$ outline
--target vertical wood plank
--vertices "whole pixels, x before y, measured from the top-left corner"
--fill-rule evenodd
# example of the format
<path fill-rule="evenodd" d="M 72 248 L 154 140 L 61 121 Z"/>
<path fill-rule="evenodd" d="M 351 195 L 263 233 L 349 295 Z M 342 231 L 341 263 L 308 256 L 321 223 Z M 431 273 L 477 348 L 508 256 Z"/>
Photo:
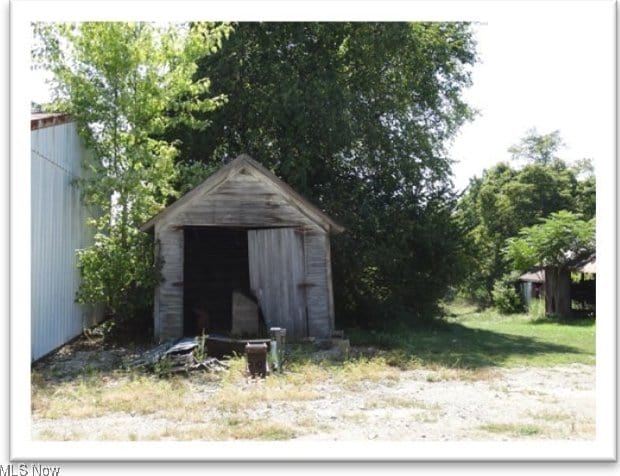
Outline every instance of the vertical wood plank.
<path fill-rule="evenodd" d="M 259 302 L 266 322 L 269 327 L 274 326 L 284 327 L 292 338 L 299 338 L 305 336 L 305 327 L 302 320 L 305 303 L 302 284 L 304 274 L 302 241 L 293 228 L 270 229 L 252 230 L 248 231 L 248 243 L 250 270 L 250 285 Z"/>
<path fill-rule="evenodd" d="M 325 269 L 327 274 L 326 279 L 327 288 L 328 308 L 329 329 L 330 337 L 335 328 L 335 310 L 333 290 L 332 270 L 331 255 L 331 243 L 328 235 L 324 235 L 325 239 L 325 250 L 326 262 Z"/>

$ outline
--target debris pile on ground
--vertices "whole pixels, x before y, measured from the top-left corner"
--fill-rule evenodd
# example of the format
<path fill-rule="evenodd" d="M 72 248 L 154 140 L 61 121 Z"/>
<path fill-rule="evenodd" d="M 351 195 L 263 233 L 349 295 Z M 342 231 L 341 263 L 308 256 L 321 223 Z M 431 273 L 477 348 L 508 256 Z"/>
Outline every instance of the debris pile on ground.
<path fill-rule="evenodd" d="M 192 337 L 188 338 L 183 338 L 173 343 L 168 342 L 148 350 L 128 364 L 132 367 L 156 368 L 163 373 L 172 372 L 170 373 L 185 372 L 200 370 L 218 372 L 223 371 L 228 369 L 228 363 L 221 361 L 214 357 L 207 357 L 204 347 L 204 344 L 199 337 Z"/>

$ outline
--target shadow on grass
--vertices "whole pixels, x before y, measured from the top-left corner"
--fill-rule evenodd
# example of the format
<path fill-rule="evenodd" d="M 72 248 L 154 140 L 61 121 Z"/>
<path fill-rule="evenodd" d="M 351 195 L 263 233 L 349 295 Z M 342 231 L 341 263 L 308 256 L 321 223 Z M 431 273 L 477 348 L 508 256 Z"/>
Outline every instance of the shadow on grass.
<path fill-rule="evenodd" d="M 349 333 L 352 345 L 372 345 L 395 354 L 396 357 L 405 361 L 414 360 L 426 365 L 438 365 L 448 367 L 474 369 L 493 366 L 500 366 L 509 358 L 521 356 L 530 356 L 546 354 L 582 354 L 581 350 L 574 347 L 544 342 L 530 337 L 513 335 L 479 329 L 473 329 L 457 323 L 444 323 L 436 329 L 410 330 L 398 333 L 372 333 L 353 331 Z"/>

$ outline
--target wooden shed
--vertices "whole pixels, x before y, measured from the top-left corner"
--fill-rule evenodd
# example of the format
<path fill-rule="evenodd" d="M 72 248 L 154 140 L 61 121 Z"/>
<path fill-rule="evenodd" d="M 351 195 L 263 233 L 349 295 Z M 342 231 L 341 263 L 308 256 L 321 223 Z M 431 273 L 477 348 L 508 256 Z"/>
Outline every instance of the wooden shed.
<path fill-rule="evenodd" d="M 329 337 L 334 329 L 334 307 L 331 274 L 330 233 L 342 232 L 343 228 L 249 156 L 241 155 L 218 171 L 145 224 L 142 229 L 154 233 L 155 251 L 163 261 L 162 280 L 154 295 L 154 334 L 158 341 L 198 334 L 203 328 L 210 334 L 229 335 L 233 329 L 233 309 L 251 308 L 254 298 L 266 327 L 285 327 L 288 338 L 297 339 L 308 336 Z"/>

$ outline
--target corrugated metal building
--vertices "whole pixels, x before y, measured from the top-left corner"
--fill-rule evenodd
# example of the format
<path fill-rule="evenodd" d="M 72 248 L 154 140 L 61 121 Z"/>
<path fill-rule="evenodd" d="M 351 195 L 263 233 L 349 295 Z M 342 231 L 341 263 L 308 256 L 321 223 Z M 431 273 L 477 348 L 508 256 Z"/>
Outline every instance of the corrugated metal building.
<path fill-rule="evenodd" d="M 233 297 L 240 293 L 255 297 L 267 327 L 277 326 L 287 328 L 287 337 L 294 339 L 307 336 L 330 337 L 334 327 L 334 316 L 329 233 L 340 232 L 344 229 L 250 157 L 242 155 L 222 168 L 144 225 L 143 231 L 154 232 L 156 251 L 163 260 L 163 280 L 155 292 L 154 313 L 155 338 L 163 340 L 199 333 L 198 320 L 208 333 L 228 334 L 233 328 Z"/>
<path fill-rule="evenodd" d="M 76 125 L 67 115 L 59 114 L 36 113 L 31 116 L 31 294 L 31 359 L 36 360 L 80 334 L 84 326 L 92 325 L 96 318 L 95 313 L 74 302 L 80 279 L 76 264 L 76 250 L 85 247 L 92 242 L 92 234 L 86 225 L 87 213 L 80 200 L 79 193 L 72 181 L 81 174 L 81 162 L 86 152 L 78 136 Z"/>

